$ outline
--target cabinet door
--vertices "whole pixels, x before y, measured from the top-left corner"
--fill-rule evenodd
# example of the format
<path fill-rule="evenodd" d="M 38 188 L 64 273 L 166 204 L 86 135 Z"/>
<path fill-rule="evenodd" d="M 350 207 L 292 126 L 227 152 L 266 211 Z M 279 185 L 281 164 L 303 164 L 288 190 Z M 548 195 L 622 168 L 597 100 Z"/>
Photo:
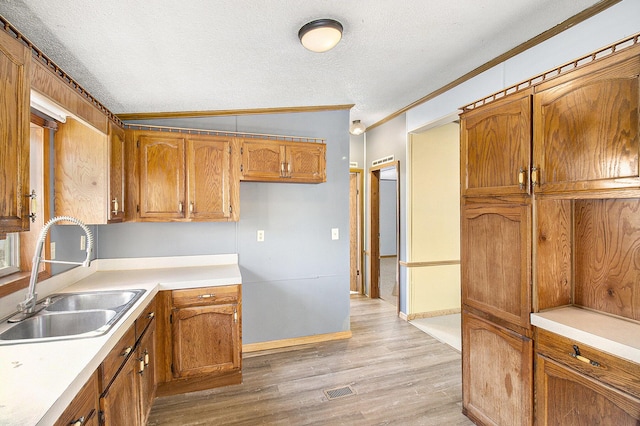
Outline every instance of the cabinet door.
<path fill-rule="evenodd" d="M 196 376 L 235 370 L 240 368 L 240 334 L 237 305 L 215 305 L 176 309 L 172 312 L 173 366 L 172 366 L 174 378 Z"/>
<path fill-rule="evenodd" d="M 497 204 L 465 205 L 462 211 L 462 238 L 461 255 L 462 303 L 522 327 L 528 327 L 530 323 L 529 316 L 531 309 L 531 209 L 530 203 L 516 204 Z"/>
<path fill-rule="evenodd" d="M 285 147 L 277 142 L 271 141 L 258 141 L 245 140 L 242 144 L 241 152 L 242 156 L 241 174 L 243 180 L 252 180 L 256 181 L 265 180 L 278 180 L 285 176 Z"/>
<path fill-rule="evenodd" d="M 217 220 L 230 218 L 231 213 L 230 188 L 230 140 L 210 140 L 197 140 L 191 139 L 187 141 L 188 189 L 188 217 L 197 220 Z"/>
<path fill-rule="evenodd" d="M 326 144 L 306 143 L 291 143 L 286 146 L 286 159 L 285 166 L 287 178 L 295 182 L 306 182 L 317 183 L 326 181 L 326 160 L 325 156 L 326 148 Z"/>
<path fill-rule="evenodd" d="M 468 313 L 463 312 L 462 318 L 463 398 L 463 413 L 481 424 L 510 425 L 532 425 L 533 391 L 533 349 L 532 340 Z"/>
<path fill-rule="evenodd" d="M 180 219 L 185 217 L 185 157 L 184 153 L 185 145 L 185 139 L 176 137 L 162 137 L 140 136 L 139 141 L 140 176 L 140 217 L 152 219 Z"/>
<path fill-rule="evenodd" d="M 101 419 L 101 423 L 108 426 L 127 425 L 131 425 L 140 424 L 140 412 L 138 386 L 138 377 L 137 368 L 138 362 L 135 356 L 130 356 L 111 384 L 103 394 L 100 399 Z"/>
<path fill-rule="evenodd" d="M 529 178 L 528 173 L 531 162 L 531 91 L 524 91 L 495 102 L 462 115 L 461 128 L 461 195 L 472 196 L 516 194 L 529 193 Z"/>
<path fill-rule="evenodd" d="M 0 233 L 29 230 L 29 173 L 30 74 L 31 54 L 30 49 L 3 31 L 0 31 L 0 85 L 2 92 L 0 99 Z"/>
<path fill-rule="evenodd" d="M 639 157 L 640 55 L 622 61 L 616 56 L 587 66 L 540 86 L 534 97 L 534 146 L 535 164 L 539 170 L 539 191 L 546 193 L 608 189 L 640 186 Z"/>
<path fill-rule="evenodd" d="M 99 394 L 97 373 L 94 373 L 72 401 L 67 408 L 54 424 L 54 426 L 65 426 L 72 425 L 85 426 L 89 425 L 94 426 L 98 426 L 98 400 Z"/>
<path fill-rule="evenodd" d="M 137 368 L 139 384 L 140 406 L 141 424 L 145 424 L 155 396 L 157 379 L 156 378 L 155 359 L 156 355 L 155 344 L 155 336 L 156 332 L 155 321 L 152 322 L 140 341 L 136 352 L 137 364 Z"/>
<path fill-rule="evenodd" d="M 640 422 L 640 400 L 632 396 L 580 374 L 543 356 L 536 355 L 536 420 L 541 425 L 565 425 L 569 426 L 598 425 L 637 426 Z"/>
<path fill-rule="evenodd" d="M 112 123 L 109 123 L 110 160 L 109 175 L 109 200 L 108 204 L 109 218 L 109 223 L 122 222 L 124 219 L 124 212 L 125 200 L 124 196 L 125 192 L 125 133 L 123 129 L 116 126 Z"/>
<path fill-rule="evenodd" d="M 109 148 L 108 135 L 73 118 L 69 117 L 64 124 L 60 124 L 54 138 L 55 150 L 54 162 L 55 168 L 55 216 L 65 215 L 75 217 L 88 224 L 106 224 L 109 216 L 109 199 L 108 178 Z"/>

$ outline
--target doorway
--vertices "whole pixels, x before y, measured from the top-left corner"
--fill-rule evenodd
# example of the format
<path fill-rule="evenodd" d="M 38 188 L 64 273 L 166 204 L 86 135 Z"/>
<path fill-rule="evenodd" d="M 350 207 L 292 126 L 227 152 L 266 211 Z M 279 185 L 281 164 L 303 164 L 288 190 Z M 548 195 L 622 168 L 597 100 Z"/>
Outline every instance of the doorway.
<path fill-rule="evenodd" d="M 362 182 L 363 169 L 350 169 L 350 290 L 351 294 L 364 294 L 362 282 L 362 257 L 363 253 L 362 248 L 363 229 L 362 222 L 362 207 L 363 203 Z"/>
<path fill-rule="evenodd" d="M 381 298 L 395 305 L 397 312 L 400 312 L 400 301 L 401 291 L 399 280 L 399 262 L 400 236 L 399 227 L 400 207 L 399 196 L 400 192 L 399 171 L 399 161 L 383 164 L 370 168 L 370 187 L 369 191 L 370 209 L 370 218 L 369 235 L 370 253 L 369 266 L 370 288 L 369 294 L 370 298 Z"/>

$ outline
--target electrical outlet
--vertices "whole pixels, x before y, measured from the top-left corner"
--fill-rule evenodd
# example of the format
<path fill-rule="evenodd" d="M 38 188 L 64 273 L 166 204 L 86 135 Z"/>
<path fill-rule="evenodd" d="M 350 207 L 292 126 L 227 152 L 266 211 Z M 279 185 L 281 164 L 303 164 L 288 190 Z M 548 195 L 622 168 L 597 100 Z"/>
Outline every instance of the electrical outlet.
<path fill-rule="evenodd" d="M 260 242 L 264 242 L 265 234 L 264 235 L 264 230 L 258 230 L 257 233 L 257 241 Z"/>
<path fill-rule="evenodd" d="M 86 236 L 84 235 L 83 234 L 80 238 L 80 250 L 86 250 Z"/>
<path fill-rule="evenodd" d="M 51 242 L 50 245 L 50 257 L 52 260 L 56 258 L 56 251 L 55 242 Z"/>
<path fill-rule="evenodd" d="M 339 240 L 339 228 L 332 228 L 331 230 L 331 234 L 332 240 Z"/>

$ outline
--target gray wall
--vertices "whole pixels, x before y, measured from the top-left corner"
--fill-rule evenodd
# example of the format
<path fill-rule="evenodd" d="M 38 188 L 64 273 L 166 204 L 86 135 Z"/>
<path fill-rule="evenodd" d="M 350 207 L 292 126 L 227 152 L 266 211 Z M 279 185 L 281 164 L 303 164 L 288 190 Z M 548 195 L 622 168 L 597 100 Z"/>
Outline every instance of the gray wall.
<path fill-rule="evenodd" d="M 240 222 L 234 223 L 128 223 L 97 226 L 97 257 L 102 258 L 116 258 L 238 253 L 243 282 L 243 343 L 253 343 L 349 330 L 349 111 L 342 111 L 164 120 L 149 121 L 144 124 L 325 138 L 327 145 L 327 183 L 305 184 L 242 182 L 240 186 Z M 340 240 L 331 240 L 331 228 L 340 228 Z M 256 241 L 256 230 L 265 230 L 265 242 Z M 68 233 L 74 247 L 76 237 L 69 230 L 61 233 Z"/>

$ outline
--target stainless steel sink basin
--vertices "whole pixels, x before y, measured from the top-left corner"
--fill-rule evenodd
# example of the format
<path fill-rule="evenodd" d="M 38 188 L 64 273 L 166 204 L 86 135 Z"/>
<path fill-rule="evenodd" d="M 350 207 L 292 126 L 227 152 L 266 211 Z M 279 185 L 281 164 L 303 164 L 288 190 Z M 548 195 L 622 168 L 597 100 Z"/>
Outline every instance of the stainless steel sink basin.
<path fill-rule="evenodd" d="M 50 304 L 45 309 L 48 311 L 75 311 L 99 309 L 116 309 L 132 301 L 138 294 L 134 291 L 114 291 L 112 292 L 102 292 L 78 293 L 66 295 L 62 295 L 52 298 Z"/>
<path fill-rule="evenodd" d="M 36 314 L 25 318 L 20 313 L 10 318 L 12 322 L 5 320 L 0 323 L 0 345 L 37 342 L 94 337 L 106 333 L 136 302 L 146 290 L 140 289 L 135 290 L 106 291 L 60 294 L 52 295 L 41 301 L 36 306 Z"/>
<path fill-rule="evenodd" d="M 86 310 L 88 311 L 65 312 L 60 312 L 34 316 L 16 324 L 4 332 L 0 334 L 0 339 L 5 340 L 40 339 L 66 336 L 73 336 L 85 333 L 94 332 L 107 325 L 116 316 L 116 312 L 112 310 Z"/>

